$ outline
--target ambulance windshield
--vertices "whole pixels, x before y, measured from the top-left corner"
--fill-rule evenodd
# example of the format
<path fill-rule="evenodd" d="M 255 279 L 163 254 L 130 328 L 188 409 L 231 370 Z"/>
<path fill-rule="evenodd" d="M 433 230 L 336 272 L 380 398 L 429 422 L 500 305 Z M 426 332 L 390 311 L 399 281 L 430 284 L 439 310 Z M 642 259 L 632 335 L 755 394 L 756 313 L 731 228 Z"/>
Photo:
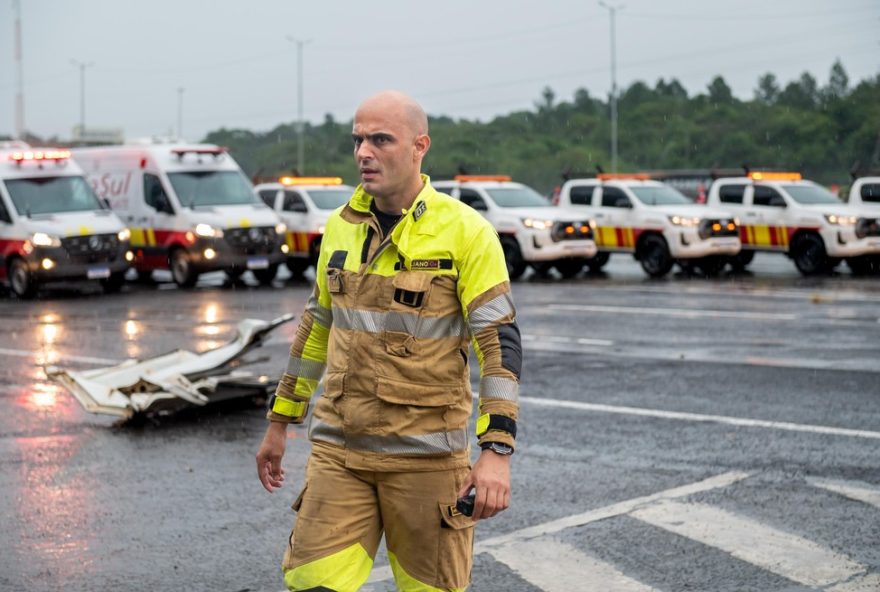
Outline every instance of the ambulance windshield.
<path fill-rule="evenodd" d="M 347 203 L 352 195 L 353 189 L 322 189 L 320 190 L 313 190 L 309 191 L 309 195 L 318 209 L 325 210 L 333 210 Z"/>
<path fill-rule="evenodd" d="M 486 188 L 486 192 L 488 193 L 498 206 L 505 208 L 511 207 L 552 207 L 549 201 L 532 189 L 527 187 L 512 187 L 510 188 Z"/>
<path fill-rule="evenodd" d="M 652 206 L 657 205 L 672 205 L 687 204 L 694 203 L 689 200 L 677 190 L 664 184 L 663 186 L 640 186 L 642 187 L 631 186 L 630 189 L 643 204 Z"/>
<path fill-rule="evenodd" d="M 783 185 L 782 187 L 794 200 L 800 204 L 806 205 L 817 204 L 840 205 L 841 201 L 826 189 L 820 186 L 809 183 L 795 185 Z"/>
<path fill-rule="evenodd" d="M 190 208 L 205 206 L 236 205 L 254 204 L 258 203 L 251 186 L 243 175 L 237 171 L 196 171 L 169 173 L 168 177 L 181 205 Z"/>
<path fill-rule="evenodd" d="M 100 202 L 90 186 L 82 176 L 63 176 L 59 177 L 45 177 L 9 179 L 4 182 L 14 205 L 18 213 L 25 216 L 99 210 L 105 209 Z"/>

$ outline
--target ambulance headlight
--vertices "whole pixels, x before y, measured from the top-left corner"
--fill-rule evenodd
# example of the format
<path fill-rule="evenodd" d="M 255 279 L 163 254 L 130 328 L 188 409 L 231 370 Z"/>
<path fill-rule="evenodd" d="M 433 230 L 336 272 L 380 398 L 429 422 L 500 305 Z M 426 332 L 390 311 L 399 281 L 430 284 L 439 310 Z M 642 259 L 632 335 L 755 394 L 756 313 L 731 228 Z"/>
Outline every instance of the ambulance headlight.
<path fill-rule="evenodd" d="M 853 226 L 857 221 L 857 216 L 841 216 L 833 214 L 829 215 L 825 215 L 825 218 L 830 224 L 840 226 Z"/>
<path fill-rule="evenodd" d="M 698 217 L 689 217 L 683 216 L 673 215 L 668 217 L 669 221 L 675 226 L 692 227 L 698 226 L 702 220 Z"/>
<path fill-rule="evenodd" d="M 525 218 L 521 220 L 525 227 L 534 229 L 539 230 L 543 230 L 551 228 L 553 224 L 552 220 L 537 219 L 531 218 Z"/>
<path fill-rule="evenodd" d="M 122 242 L 129 241 L 131 236 L 131 231 L 127 228 L 122 229 L 117 235 L 119 241 Z"/>
<path fill-rule="evenodd" d="M 322 235 L 325 233 L 326 227 L 323 225 L 321 225 L 317 227 L 317 232 Z"/>
<path fill-rule="evenodd" d="M 223 229 L 217 228 L 205 223 L 198 223 L 195 228 L 195 232 L 198 236 L 202 237 L 211 238 L 223 238 Z"/>
<path fill-rule="evenodd" d="M 275 227 L 275 231 L 277 235 L 283 235 L 287 232 L 287 228 L 286 224 L 282 223 L 278 223 Z"/>
<path fill-rule="evenodd" d="M 61 241 L 59 237 L 50 235 L 42 232 L 38 232 L 33 234 L 30 240 L 34 246 L 47 247 L 61 247 Z"/>

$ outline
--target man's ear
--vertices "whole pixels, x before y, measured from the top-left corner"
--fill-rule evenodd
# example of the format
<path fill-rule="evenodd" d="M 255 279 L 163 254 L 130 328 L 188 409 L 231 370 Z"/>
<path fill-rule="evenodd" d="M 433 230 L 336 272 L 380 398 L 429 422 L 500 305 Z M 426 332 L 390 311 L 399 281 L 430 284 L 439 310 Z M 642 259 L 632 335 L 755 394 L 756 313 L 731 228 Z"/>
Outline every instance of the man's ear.
<path fill-rule="evenodd" d="M 428 151 L 430 147 L 431 143 L 430 137 L 426 134 L 422 134 L 417 136 L 414 142 L 414 157 L 417 159 L 422 159 Z"/>

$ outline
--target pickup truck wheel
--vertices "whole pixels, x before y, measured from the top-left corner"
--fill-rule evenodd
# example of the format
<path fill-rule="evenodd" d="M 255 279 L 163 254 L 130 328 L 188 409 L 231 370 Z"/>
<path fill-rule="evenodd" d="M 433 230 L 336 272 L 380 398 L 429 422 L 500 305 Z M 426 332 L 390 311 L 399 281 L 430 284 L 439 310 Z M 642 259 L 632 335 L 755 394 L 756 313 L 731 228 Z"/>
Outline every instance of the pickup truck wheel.
<path fill-rule="evenodd" d="M 791 248 L 791 255 L 796 266 L 802 275 L 809 276 L 824 273 L 828 271 L 828 259 L 824 243 L 818 235 L 808 234 L 798 238 Z"/>
<path fill-rule="evenodd" d="M 670 254 L 666 241 L 662 237 L 655 235 L 649 235 L 643 241 L 639 249 L 639 257 L 640 263 L 643 269 L 649 276 L 657 278 L 665 276 L 673 267 L 674 261 Z"/>
<path fill-rule="evenodd" d="M 137 281 L 140 283 L 152 283 L 153 279 L 152 277 L 153 271 L 149 270 L 138 269 L 136 272 L 137 276 Z"/>
<path fill-rule="evenodd" d="M 695 262 L 698 269 L 707 277 L 714 277 L 720 274 L 728 262 L 725 257 L 719 256 L 707 256 L 702 258 Z"/>
<path fill-rule="evenodd" d="M 17 258 L 12 261 L 9 267 L 8 274 L 11 289 L 19 299 L 31 299 L 37 294 L 38 284 L 31 274 L 25 261 Z"/>
<path fill-rule="evenodd" d="M 567 279 L 575 276 L 585 267 L 585 260 L 580 258 L 569 258 L 565 259 L 561 259 L 554 262 L 554 266 L 562 277 Z"/>
<path fill-rule="evenodd" d="M 742 250 L 737 254 L 729 258 L 729 261 L 732 268 L 735 272 L 740 272 L 744 271 L 754 258 L 755 252 L 751 250 Z"/>
<path fill-rule="evenodd" d="M 858 257 L 851 257 L 846 260 L 847 264 L 853 275 L 859 276 L 863 276 L 877 273 L 880 269 L 880 257 L 876 256 L 863 255 Z"/>
<path fill-rule="evenodd" d="M 507 266 L 508 273 L 510 280 L 515 280 L 522 276 L 526 269 L 527 265 L 524 260 L 519 246 L 515 239 L 511 238 L 503 238 L 501 242 Z"/>
<path fill-rule="evenodd" d="M 264 269 L 252 270 L 252 272 L 257 280 L 262 285 L 270 285 L 276 276 L 278 269 L 278 264 L 274 264 Z"/>
<path fill-rule="evenodd" d="M 177 248 L 169 255 L 169 264 L 173 280 L 179 287 L 186 288 L 193 287 L 196 283 L 199 275 L 193 270 L 189 254 L 183 248 Z"/>
<path fill-rule="evenodd" d="M 122 288 L 125 282 L 125 271 L 113 273 L 107 278 L 100 280 L 101 285 L 104 293 L 118 293 Z"/>
<path fill-rule="evenodd" d="M 610 253 L 606 252 L 599 252 L 593 257 L 586 260 L 586 265 L 589 269 L 589 273 L 598 273 L 608 262 L 610 258 Z"/>
<path fill-rule="evenodd" d="M 312 264 L 310 259 L 299 257 L 290 257 L 286 260 L 285 264 L 292 276 L 298 278 L 302 277 L 304 273 L 310 266 Z"/>

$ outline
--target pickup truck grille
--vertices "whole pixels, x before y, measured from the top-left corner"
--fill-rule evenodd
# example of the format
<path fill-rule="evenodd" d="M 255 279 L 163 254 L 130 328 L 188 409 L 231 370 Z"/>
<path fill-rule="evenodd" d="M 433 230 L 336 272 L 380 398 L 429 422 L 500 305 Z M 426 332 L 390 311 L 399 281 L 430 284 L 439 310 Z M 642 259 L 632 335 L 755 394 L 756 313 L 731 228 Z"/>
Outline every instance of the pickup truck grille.
<path fill-rule="evenodd" d="M 72 263 L 90 263 L 110 261 L 116 259 L 119 243 L 117 234 L 97 234 L 91 235 L 62 238 L 61 243 Z"/>
<path fill-rule="evenodd" d="M 857 237 L 862 238 L 870 236 L 880 236 L 880 220 L 868 218 L 859 218 L 856 224 L 855 232 Z"/>
<path fill-rule="evenodd" d="M 589 221 L 559 221 L 553 224 L 551 232 L 551 237 L 554 242 L 558 242 L 566 240 L 577 240 L 592 239 L 593 235 L 592 228 Z"/>
<path fill-rule="evenodd" d="M 224 231 L 224 237 L 233 250 L 239 253 L 250 255 L 261 254 L 268 254 L 273 251 L 277 240 L 277 235 L 273 227 L 253 227 L 249 228 L 237 228 L 229 229 Z"/>
<path fill-rule="evenodd" d="M 700 237 L 705 240 L 706 239 L 716 237 L 737 237 L 739 233 L 738 227 L 733 219 L 704 219 L 700 224 L 698 232 Z"/>

